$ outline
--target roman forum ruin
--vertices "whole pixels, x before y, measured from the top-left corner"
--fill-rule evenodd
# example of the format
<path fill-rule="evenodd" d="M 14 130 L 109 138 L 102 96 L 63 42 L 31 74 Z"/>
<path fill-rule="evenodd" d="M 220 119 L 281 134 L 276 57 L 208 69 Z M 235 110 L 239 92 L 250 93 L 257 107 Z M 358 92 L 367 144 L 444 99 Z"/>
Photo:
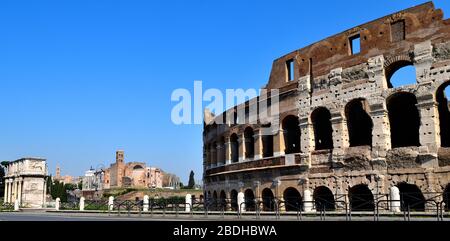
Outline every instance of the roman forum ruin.
<path fill-rule="evenodd" d="M 444 91 L 450 84 L 450 19 L 443 19 L 443 10 L 435 9 L 432 1 L 363 24 L 282 56 L 274 61 L 268 83 L 265 87 L 268 91 L 279 90 L 279 115 L 272 115 L 253 124 L 230 124 L 229 112 L 235 121 L 238 110 L 244 110 L 246 120 L 250 118 L 249 111 L 251 101 L 238 105 L 224 113 L 206 115 L 203 135 L 204 147 L 204 181 L 205 195 L 213 199 L 231 203 L 231 208 L 237 209 L 238 198 L 244 198 L 246 208 L 251 209 L 255 202 L 261 204 L 265 210 L 274 210 L 274 200 L 285 202 L 284 209 L 293 209 L 300 203 L 305 211 L 321 206 L 331 210 L 339 208 L 340 203 L 347 203 L 352 210 L 373 210 L 380 200 L 393 200 L 400 197 L 403 203 L 418 211 L 424 211 L 430 204 L 429 200 L 445 201 L 448 209 L 450 188 L 450 118 L 449 103 Z M 390 80 L 395 72 L 406 66 L 413 66 L 417 74 L 413 84 L 397 86 Z M 271 127 L 272 133 L 262 133 L 267 127 Z M 259 103 L 266 100 L 260 96 L 255 102 Z M 226 124 L 222 124 L 219 120 L 227 120 Z"/>

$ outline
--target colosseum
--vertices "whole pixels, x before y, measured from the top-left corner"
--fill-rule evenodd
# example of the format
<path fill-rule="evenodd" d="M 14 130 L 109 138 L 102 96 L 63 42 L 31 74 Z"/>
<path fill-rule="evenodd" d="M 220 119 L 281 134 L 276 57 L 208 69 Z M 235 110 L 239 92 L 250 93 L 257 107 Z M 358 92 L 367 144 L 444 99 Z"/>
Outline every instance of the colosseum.
<path fill-rule="evenodd" d="M 442 10 L 435 8 L 431 1 L 363 24 L 282 56 L 274 61 L 268 83 L 264 88 L 270 93 L 277 91 L 279 114 L 260 119 L 255 124 L 235 122 L 238 110 L 244 110 L 245 121 L 252 117 L 249 113 L 253 103 L 268 101 L 262 95 L 219 114 L 205 113 L 203 140 L 204 191 L 205 196 L 220 203 L 226 203 L 226 209 L 249 211 L 259 207 L 271 212 L 276 208 L 285 211 L 301 209 L 305 211 L 324 210 L 341 210 L 345 207 L 355 211 L 370 211 L 380 207 L 394 212 L 406 208 L 417 211 L 425 211 L 439 205 L 449 208 L 450 184 L 450 108 L 445 94 L 450 84 L 450 19 L 445 19 Z M 408 85 L 391 82 L 391 77 L 401 68 L 414 68 L 416 76 Z M 229 113 L 233 114 L 233 121 L 229 121 Z M 266 133 L 268 126 L 273 131 Z"/>

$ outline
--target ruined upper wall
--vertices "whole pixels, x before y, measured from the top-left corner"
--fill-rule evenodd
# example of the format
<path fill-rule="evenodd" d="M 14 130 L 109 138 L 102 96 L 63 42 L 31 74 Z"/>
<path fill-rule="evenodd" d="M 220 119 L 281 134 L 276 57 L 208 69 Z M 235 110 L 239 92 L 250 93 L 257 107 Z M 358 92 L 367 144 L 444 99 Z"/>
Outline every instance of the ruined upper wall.
<path fill-rule="evenodd" d="M 435 9 L 433 2 L 429 2 L 378 19 L 358 26 L 288 54 L 274 61 L 267 88 L 271 89 L 287 87 L 303 76 L 312 75 L 313 78 L 319 76 L 328 74 L 332 70 L 339 67 L 346 68 L 367 62 L 369 58 L 380 55 L 383 55 L 387 59 L 392 56 L 413 51 L 415 44 L 429 40 L 433 45 L 438 43 L 447 42 L 450 38 L 450 19 L 443 20 L 443 12 L 439 9 Z M 356 54 L 351 54 L 351 38 L 359 34 L 360 38 L 360 52 Z M 396 40 L 397 30 L 392 24 L 404 21 L 404 39 Z M 288 81 L 288 67 L 287 63 L 292 60 L 294 63 L 294 76 L 293 81 Z"/>

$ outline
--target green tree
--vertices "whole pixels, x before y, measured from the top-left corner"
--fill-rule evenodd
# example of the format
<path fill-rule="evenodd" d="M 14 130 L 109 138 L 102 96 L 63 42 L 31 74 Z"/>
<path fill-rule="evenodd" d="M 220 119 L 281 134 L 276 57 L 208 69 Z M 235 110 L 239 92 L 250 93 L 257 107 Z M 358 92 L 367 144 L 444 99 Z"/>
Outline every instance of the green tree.
<path fill-rule="evenodd" d="M 82 181 L 79 181 L 78 185 L 78 189 L 81 190 L 82 190 L 83 185 Z"/>
<path fill-rule="evenodd" d="M 191 170 L 189 177 L 188 187 L 189 189 L 193 189 L 195 186 L 194 172 Z"/>

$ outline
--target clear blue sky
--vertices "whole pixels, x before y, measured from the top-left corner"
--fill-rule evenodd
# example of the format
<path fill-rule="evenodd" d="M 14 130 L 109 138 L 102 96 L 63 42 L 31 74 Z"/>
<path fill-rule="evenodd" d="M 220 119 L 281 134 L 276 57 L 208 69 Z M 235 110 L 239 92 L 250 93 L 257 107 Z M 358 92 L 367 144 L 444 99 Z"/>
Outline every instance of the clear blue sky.
<path fill-rule="evenodd" d="M 186 182 L 190 169 L 194 170 L 197 180 L 202 176 L 202 125 L 174 126 L 169 115 L 174 104 L 169 98 L 175 88 L 192 88 L 194 80 L 202 80 L 205 88 L 259 88 L 267 82 L 273 60 L 289 52 L 354 26 L 423 2 L 382 0 L 364 1 L 203 1 L 196 0 L 152 1 L 73 0 L 61 1 L 37 1 L 3 0 L 0 4 L 0 107 L 2 115 L 0 119 L 0 160 L 12 160 L 25 156 L 47 157 L 50 171 L 54 174 L 55 164 L 60 163 L 64 174 L 81 175 L 91 166 L 108 165 L 113 162 L 116 149 L 125 149 L 126 161 L 143 161 L 178 175 Z M 450 12 L 450 1 L 440 0 L 434 3 L 446 12 L 446 18 Z"/>

